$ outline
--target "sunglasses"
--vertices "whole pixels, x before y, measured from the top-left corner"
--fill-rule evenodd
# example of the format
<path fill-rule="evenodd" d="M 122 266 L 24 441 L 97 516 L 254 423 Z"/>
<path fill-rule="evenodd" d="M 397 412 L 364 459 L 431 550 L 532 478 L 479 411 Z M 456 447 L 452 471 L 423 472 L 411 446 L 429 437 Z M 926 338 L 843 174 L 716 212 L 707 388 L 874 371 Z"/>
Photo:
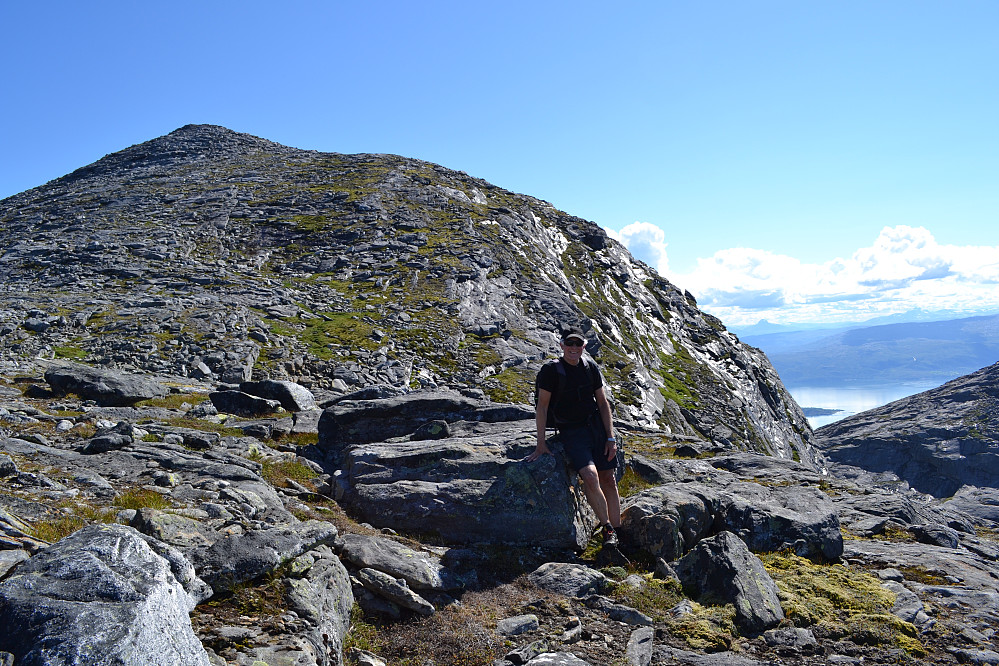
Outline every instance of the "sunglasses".
<path fill-rule="evenodd" d="M 584 342 L 576 338 L 572 338 L 563 342 L 564 346 L 577 347 L 584 347 Z"/>

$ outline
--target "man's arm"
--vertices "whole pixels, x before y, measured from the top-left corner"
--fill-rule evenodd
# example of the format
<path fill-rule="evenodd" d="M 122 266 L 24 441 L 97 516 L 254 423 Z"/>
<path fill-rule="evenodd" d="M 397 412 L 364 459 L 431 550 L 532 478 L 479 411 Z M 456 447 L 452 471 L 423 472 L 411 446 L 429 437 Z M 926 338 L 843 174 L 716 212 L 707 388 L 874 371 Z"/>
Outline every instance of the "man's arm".
<path fill-rule="evenodd" d="M 613 421 L 611 411 L 610 404 L 606 397 L 602 384 L 593 392 L 596 400 L 598 409 L 607 437 L 605 452 L 607 456 L 607 460 L 611 460 L 616 456 L 617 450 L 617 445 L 613 428 Z"/>
<path fill-rule="evenodd" d="M 530 454 L 527 458 L 527 462 L 532 462 L 544 455 L 551 453 L 546 444 L 546 431 L 547 409 L 553 393 L 539 387 L 536 408 L 537 443 L 535 451 Z"/>

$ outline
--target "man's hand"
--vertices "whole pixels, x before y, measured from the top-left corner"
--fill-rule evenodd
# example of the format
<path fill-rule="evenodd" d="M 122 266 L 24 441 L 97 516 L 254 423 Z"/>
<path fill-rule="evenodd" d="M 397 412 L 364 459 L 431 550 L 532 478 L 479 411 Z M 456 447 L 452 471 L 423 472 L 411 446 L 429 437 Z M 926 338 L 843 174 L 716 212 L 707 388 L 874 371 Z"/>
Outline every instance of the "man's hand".
<path fill-rule="evenodd" d="M 613 460 L 617 453 L 617 446 L 616 441 L 608 440 L 605 447 L 605 452 L 608 461 Z"/>
<path fill-rule="evenodd" d="M 552 455 L 550 450 L 547 446 L 544 440 L 539 440 L 538 444 L 534 452 L 531 453 L 526 459 L 527 462 L 532 462 L 538 459 L 544 455 Z"/>

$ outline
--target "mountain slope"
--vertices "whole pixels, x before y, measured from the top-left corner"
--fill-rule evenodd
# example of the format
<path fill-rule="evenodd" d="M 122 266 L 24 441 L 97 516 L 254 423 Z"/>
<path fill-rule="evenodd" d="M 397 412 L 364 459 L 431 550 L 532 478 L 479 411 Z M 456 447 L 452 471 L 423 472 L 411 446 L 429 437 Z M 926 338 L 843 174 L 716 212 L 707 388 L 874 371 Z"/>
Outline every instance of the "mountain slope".
<path fill-rule="evenodd" d="M 963 486 L 999 488 L 999 362 L 936 388 L 845 419 L 816 430 L 816 442 L 831 460 L 879 473 L 891 472 L 917 490 L 939 497 L 950 497 Z"/>
<path fill-rule="evenodd" d="M 313 387 L 341 393 L 378 383 L 407 389 L 438 386 L 482 390 L 495 400 L 527 402 L 536 368 L 555 349 L 553 329 L 579 321 L 591 334 L 589 350 L 601 363 L 615 397 L 617 417 L 637 427 L 660 428 L 738 448 L 813 462 L 808 424 L 761 352 L 743 345 L 715 319 L 590 222 L 561 213 L 547 203 L 429 163 L 390 155 L 344 155 L 293 149 L 215 126 L 191 126 L 114 154 L 51 183 L 0 202 L 2 301 L 0 308 L 0 362 L 14 370 L 35 357 L 74 357 L 89 363 L 209 380 L 237 381 L 253 375 L 295 379 Z"/>

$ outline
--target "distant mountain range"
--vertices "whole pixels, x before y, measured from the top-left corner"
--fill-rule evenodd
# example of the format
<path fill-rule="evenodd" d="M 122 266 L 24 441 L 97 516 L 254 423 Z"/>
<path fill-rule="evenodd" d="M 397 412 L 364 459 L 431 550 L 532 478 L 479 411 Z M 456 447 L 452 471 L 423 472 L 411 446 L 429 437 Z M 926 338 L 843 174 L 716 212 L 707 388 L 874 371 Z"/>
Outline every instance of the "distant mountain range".
<path fill-rule="evenodd" d="M 741 340 L 765 352 L 787 386 L 833 387 L 842 386 L 881 386 L 889 384 L 945 382 L 999 361 L 999 314 L 937 321 L 895 323 L 837 329 L 833 328 L 741 335 Z"/>

